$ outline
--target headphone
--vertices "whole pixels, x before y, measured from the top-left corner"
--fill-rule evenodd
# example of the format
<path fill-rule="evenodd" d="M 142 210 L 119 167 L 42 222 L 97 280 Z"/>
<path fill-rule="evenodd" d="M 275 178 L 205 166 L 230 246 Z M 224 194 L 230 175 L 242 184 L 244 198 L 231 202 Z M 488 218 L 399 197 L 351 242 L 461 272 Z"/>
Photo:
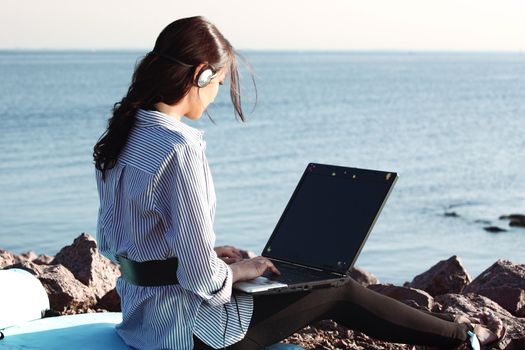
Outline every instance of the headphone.
<path fill-rule="evenodd" d="M 210 83 L 212 79 L 216 77 L 216 72 L 210 67 L 206 64 L 200 71 L 196 78 L 194 83 L 200 88 L 204 88 Z M 173 62 L 181 65 L 188 68 L 193 68 L 193 65 L 188 64 L 181 61 L 171 56 L 161 53 L 157 52 L 153 50 L 150 53 L 162 58 L 169 60 Z"/>
<path fill-rule="evenodd" d="M 196 83 L 199 88 L 203 88 L 207 86 L 211 81 L 212 79 L 216 77 L 216 74 L 213 69 L 212 70 L 209 66 L 205 66 L 199 73 L 196 79 Z"/>

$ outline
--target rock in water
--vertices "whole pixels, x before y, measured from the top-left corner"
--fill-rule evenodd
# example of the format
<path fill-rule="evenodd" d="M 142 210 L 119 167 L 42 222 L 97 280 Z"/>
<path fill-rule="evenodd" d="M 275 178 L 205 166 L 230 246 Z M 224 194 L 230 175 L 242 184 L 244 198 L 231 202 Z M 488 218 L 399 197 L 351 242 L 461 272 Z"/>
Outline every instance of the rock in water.
<path fill-rule="evenodd" d="M 507 260 L 499 260 L 483 272 L 464 289 L 463 293 L 474 293 L 483 295 L 493 300 L 512 314 L 519 317 L 525 317 L 525 265 L 521 264 L 514 264 Z"/>
<path fill-rule="evenodd" d="M 493 233 L 505 232 L 508 230 L 495 226 L 486 226 L 488 227 L 484 227 L 484 229 L 485 231 Z"/>
<path fill-rule="evenodd" d="M 511 214 L 509 215 L 504 215 L 500 216 L 500 219 L 505 220 L 510 220 L 509 224 L 510 226 L 525 227 L 525 215 L 519 214 Z"/>
<path fill-rule="evenodd" d="M 509 224 L 510 226 L 517 227 L 525 227 L 525 220 L 511 220 Z"/>
<path fill-rule="evenodd" d="M 425 291 L 434 297 L 438 295 L 449 293 L 459 293 L 470 283 L 471 279 L 465 269 L 460 259 L 455 255 L 447 260 L 443 260 L 434 265 L 428 270 L 417 276 L 409 283 L 405 283 L 404 286 L 423 290 Z"/>
<path fill-rule="evenodd" d="M 98 252 L 95 239 L 87 233 L 83 233 L 75 239 L 72 245 L 62 248 L 51 263 L 54 264 L 61 264 L 71 271 L 78 280 L 93 290 L 98 299 L 100 299 L 116 286 L 116 281 L 120 275 L 119 267 Z"/>
<path fill-rule="evenodd" d="M 61 265 L 39 265 L 29 261 L 22 262 L 8 267 L 11 268 L 18 268 L 23 269 L 35 275 L 43 285 L 49 297 L 50 305 L 51 309 L 60 313 L 70 310 L 75 310 L 79 308 L 91 308 L 96 302 L 95 295 L 92 290 L 77 280 L 73 274 L 68 269 Z"/>
<path fill-rule="evenodd" d="M 515 215 L 511 215 L 509 226 L 525 227 L 525 215 L 517 214 L 513 214 Z"/>

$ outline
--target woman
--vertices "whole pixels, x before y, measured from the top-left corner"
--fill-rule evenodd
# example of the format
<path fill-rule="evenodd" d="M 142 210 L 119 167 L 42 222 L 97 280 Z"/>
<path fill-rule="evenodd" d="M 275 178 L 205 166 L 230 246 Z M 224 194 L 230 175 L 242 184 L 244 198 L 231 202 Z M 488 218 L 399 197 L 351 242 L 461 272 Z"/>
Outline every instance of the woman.
<path fill-rule="evenodd" d="M 118 279 L 116 289 L 121 298 L 123 321 L 117 327 L 117 332 L 128 345 L 140 349 L 206 349 L 227 347 L 231 349 L 256 349 L 279 341 L 310 323 L 323 319 L 333 319 L 348 327 L 387 341 L 445 347 L 457 346 L 475 338 L 473 330 L 484 344 L 497 339 L 495 335 L 481 326 L 474 327 L 465 318 L 452 322 L 418 310 L 367 289 L 352 281 L 343 287 L 273 296 L 253 296 L 232 292 L 232 283 L 255 278 L 267 270 L 279 273 L 270 261 L 262 257 L 243 259 L 239 249 L 227 246 L 214 248 L 215 238 L 213 223 L 215 211 L 215 194 L 211 175 L 204 151 L 206 146 L 201 131 L 183 123 L 182 116 L 196 121 L 216 96 L 220 85 L 228 78 L 231 98 L 236 115 L 245 121 L 241 106 L 235 53 L 231 45 L 211 23 L 201 17 L 179 19 L 169 25 L 160 33 L 153 50 L 144 57 L 137 66 L 127 94 L 114 108 L 106 130 L 94 148 L 97 185 L 100 198 L 100 206 L 97 236 L 100 252 L 121 266 L 123 276 Z"/>

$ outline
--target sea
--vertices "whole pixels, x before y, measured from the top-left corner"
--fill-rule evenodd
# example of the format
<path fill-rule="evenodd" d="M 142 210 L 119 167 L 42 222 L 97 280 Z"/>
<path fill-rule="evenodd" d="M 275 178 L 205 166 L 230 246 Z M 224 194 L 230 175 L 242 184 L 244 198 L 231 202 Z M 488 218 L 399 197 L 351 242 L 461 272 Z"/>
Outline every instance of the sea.
<path fill-rule="evenodd" d="M 525 211 L 525 53 L 487 52 L 389 52 L 240 51 L 247 64 L 239 60 L 242 85 L 241 95 L 248 122 L 242 123 L 235 118 L 226 83 L 215 101 L 198 121 L 182 120 L 190 125 L 205 131 L 206 151 L 217 193 L 217 208 L 214 226 L 218 245 L 231 245 L 261 253 L 307 164 L 311 162 L 398 172 L 399 178 L 355 265 L 374 274 L 381 282 L 400 284 L 427 270 L 439 261 L 457 255 L 473 279 L 499 259 L 508 259 L 516 263 L 525 263 L 525 228 L 511 227 L 500 216 Z M 0 247 L 18 254 L 29 250 L 52 255 L 84 231 L 95 236 L 99 203 L 94 175 L 93 146 L 105 129 L 113 107 L 126 93 L 135 67 L 147 50 L 107 51 L 56 51 L 0 50 Z M 486 226 L 496 226 L 506 230 L 499 233 L 486 232 Z"/>

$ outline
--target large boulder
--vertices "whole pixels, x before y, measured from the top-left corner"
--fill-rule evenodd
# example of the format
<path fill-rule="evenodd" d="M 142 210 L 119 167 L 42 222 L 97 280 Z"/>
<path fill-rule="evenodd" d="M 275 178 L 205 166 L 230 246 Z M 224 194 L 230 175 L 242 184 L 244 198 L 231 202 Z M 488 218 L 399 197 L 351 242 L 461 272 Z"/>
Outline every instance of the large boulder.
<path fill-rule="evenodd" d="M 465 269 L 460 259 L 454 255 L 448 259 L 440 261 L 425 272 L 417 276 L 410 282 L 405 283 L 404 286 L 423 290 L 435 297 L 435 296 L 448 293 L 459 293 L 470 283 L 471 279 Z"/>
<path fill-rule="evenodd" d="M 493 300 L 512 314 L 519 317 L 525 317 L 525 265 L 521 264 L 515 264 L 510 261 L 501 259 L 496 262 L 475 279 L 464 289 L 463 293 L 476 293 L 487 297 Z"/>
<path fill-rule="evenodd" d="M 9 266 L 9 268 L 18 268 L 26 270 L 36 276 L 41 282 L 49 297 L 50 305 L 51 309 L 60 313 L 80 308 L 91 308 L 96 302 L 96 297 L 92 290 L 77 280 L 73 274 L 62 265 L 39 265 L 29 261 L 26 261 Z"/>
<path fill-rule="evenodd" d="M 350 277 L 357 281 L 359 283 L 364 286 L 367 286 L 373 284 L 379 284 L 379 280 L 372 274 L 369 272 L 357 267 L 353 267 L 350 271 Z"/>
<path fill-rule="evenodd" d="M 499 344 L 497 349 L 514 350 L 525 349 L 525 319 L 514 316 L 491 299 L 471 293 L 467 294 L 446 294 L 435 297 L 435 306 L 433 311 L 469 316 L 478 319 L 481 312 L 488 312 L 501 319 L 506 330 L 506 336 Z"/>
<path fill-rule="evenodd" d="M 71 271 L 76 278 L 85 285 L 90 287 L 94 292 L 98 299 L 100 299 L 116 286 L 116 281 L 120 275 L 119 267 L 108 259 L 100 254 L 97 249 L 97 245 L 95 239 L 87 233 L 83 233 L 74 240 L 73 244 L 62 248 L 56 255 L 51 264 L 61 264 Z"/>
<path fill-rule="evenodd" d="M 433 297 L 426 292 L 425 291 L 407 287 L 403 287 L 397 286 L 390 284 L 374 284 L 367 287 L 372 290 L 395 299 L 411 306 L 426 310 L 431 310 L 434 302 Z"/>

